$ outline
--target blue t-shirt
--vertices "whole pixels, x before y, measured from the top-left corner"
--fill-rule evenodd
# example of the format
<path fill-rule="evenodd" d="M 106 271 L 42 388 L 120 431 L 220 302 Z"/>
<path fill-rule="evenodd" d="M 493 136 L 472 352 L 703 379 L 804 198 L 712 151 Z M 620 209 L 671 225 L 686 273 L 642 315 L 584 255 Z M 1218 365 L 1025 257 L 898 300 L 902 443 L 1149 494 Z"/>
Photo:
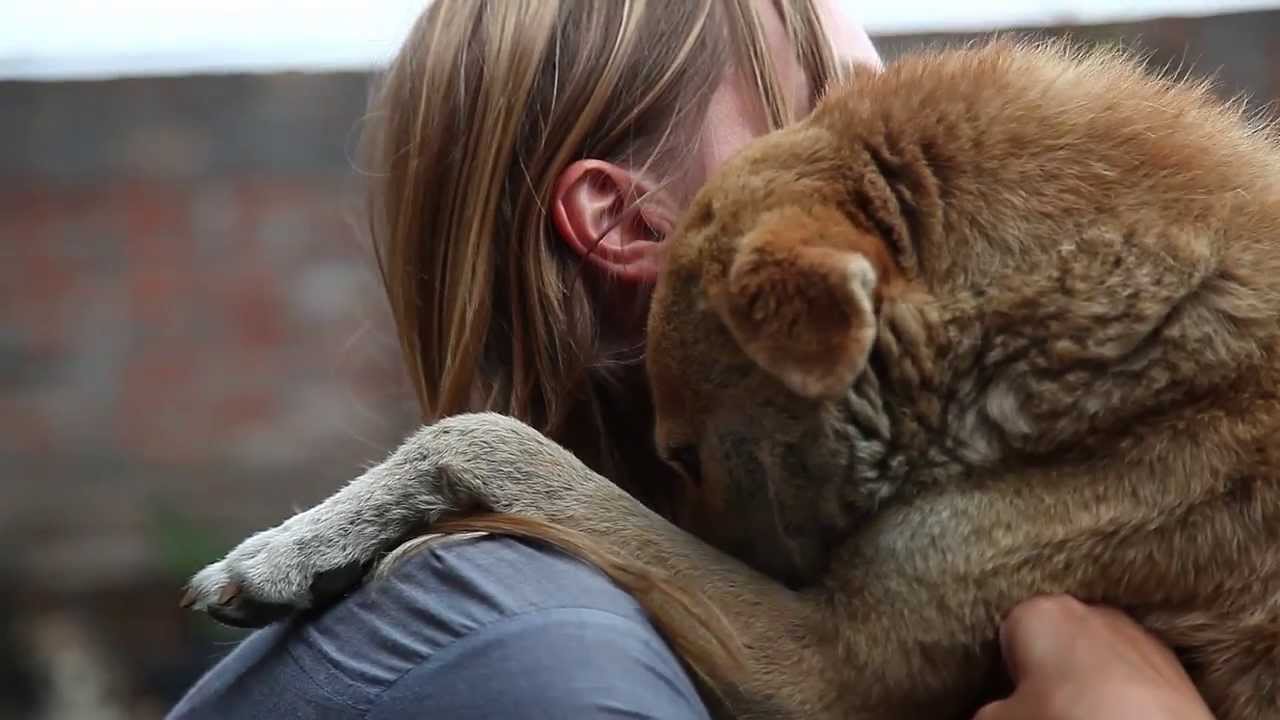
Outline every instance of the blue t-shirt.
<path fill-rule="evenodd" d="M 686 673 L 636 602 L 597 570 L 552 549 L 506 537 L 484 536 L 436 540 L 406 559 L 383 579 L 371 581 L 322 613 L 258 630 L 209 671 L 171 712 L 169 720 L 254 720 L 447 718 L 451 720 L 602 718 L 705 720 L 709 717 Z"/>

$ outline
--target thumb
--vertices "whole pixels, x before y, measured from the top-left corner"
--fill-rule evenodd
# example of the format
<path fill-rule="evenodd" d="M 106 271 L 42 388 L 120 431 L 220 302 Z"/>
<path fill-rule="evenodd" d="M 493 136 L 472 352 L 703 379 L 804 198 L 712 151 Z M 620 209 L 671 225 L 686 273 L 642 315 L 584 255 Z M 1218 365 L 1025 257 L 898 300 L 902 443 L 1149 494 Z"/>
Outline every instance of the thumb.
<path fill-rule="evenodd" d="M 1028 714 L 1022 707 L 1016 694 L 1008 698 L 992 702 L 980 708 L 971 720 L 1023 720 L 1038 717 L 1034 714 Z"/>
<path fill-rule="evenodd" d="M 1016 646 L 1011 637 L 1010 623 L 1007 621 L 1000 624 L 998 631 L 998 639 L 1002 659 L 1008 674 L 1015 686 L 1019 683 L 1020 679 L 1017 660 Z"/>
<path fill-rule="evenodd" d="M 1063 651 L 1071 645 L 1070 630 L 1078 625 L 1085 606 L 1073 598 L 1063 595 L 1034 597 L 1013 608 L 999 628 L 998 636 L 1002 657 L 1009 674 L 1016 687 L 1026 682 L 1029 675 L 1041 675 L 1054 672 L 1053 668 L 1063 662 Z"/>

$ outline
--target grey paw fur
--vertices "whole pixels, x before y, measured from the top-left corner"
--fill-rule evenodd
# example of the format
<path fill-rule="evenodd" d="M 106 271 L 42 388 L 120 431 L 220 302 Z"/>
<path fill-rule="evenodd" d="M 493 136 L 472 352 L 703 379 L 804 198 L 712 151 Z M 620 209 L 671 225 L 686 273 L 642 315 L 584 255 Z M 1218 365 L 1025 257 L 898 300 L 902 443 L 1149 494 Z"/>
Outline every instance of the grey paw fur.
<path fill-rule="evenodd" d="M 564 466 L 571 456 L 528 426 L 491 412 L 451 417 L 416 432 L 379 465 L 373 467 L 320 504 L 242 542 L 223 559 L 204 568 L 190 580 L 182 605 L 236 627 L 259 627 L 292 614 L 329 603 L 354 587 L 379 556 L 448 512 L 476 509 L 511 511 L 536 504 L 540 496 L 522 497 L 531 491 L 526 481 L 530 474 Z"/>
<path fill-rule="evenodd" d="M 324 605 L 340 597 L 357 584 L 363 575 L 366 563 L 355 560 L 341 564 L 326 563 L 325 556 L 308 557 L 296 551 L 294 539 L 307 531 L 306 526 L 289 528 L 287 524 L 258 534 L 243 543 L 225 558 L 201 570 L 190 581 L 181 605 L 208 615 L 226 625 L 243 628 L 261 627 L 303 610 Z M 311 526 L 318 534 L 313 541 L 324 535 L 324 528 Z"/>

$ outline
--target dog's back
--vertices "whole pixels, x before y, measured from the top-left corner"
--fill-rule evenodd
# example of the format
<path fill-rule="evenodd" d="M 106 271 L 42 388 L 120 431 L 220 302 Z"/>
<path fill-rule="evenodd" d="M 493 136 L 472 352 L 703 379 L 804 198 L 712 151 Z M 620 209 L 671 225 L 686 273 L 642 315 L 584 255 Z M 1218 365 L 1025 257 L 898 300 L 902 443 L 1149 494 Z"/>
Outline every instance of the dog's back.
<path fill-rule="evenodd" d="M 671 251 L 672 267 L 655 297 L 650 358 L 662 443 L 695 447 L 701 460 L 699 496 L 710 537 L 771 573 L 804 582 L 819 573 L 842 630 L 828 652 L 848 663 L 843 692 L 850 713 L 962 711 L 994 664 L 996 623 L 1017 602 L 1037 593 L 1064 592 L 1129 609 L 1183 653 L 1209 701 L 1223 718 L 1273 717 L 1280 711 L 1271 683 L 1280 671 L 1280 458 L 1273 447 L 1280 420 L 1280 156 L 1275 140 L 1199 86 L 1154 78 L 1120 55 L 998 44 L 904 59 L 880 74 L 861 74 L 799 126 L 757 142 L 703 190 Z"/>

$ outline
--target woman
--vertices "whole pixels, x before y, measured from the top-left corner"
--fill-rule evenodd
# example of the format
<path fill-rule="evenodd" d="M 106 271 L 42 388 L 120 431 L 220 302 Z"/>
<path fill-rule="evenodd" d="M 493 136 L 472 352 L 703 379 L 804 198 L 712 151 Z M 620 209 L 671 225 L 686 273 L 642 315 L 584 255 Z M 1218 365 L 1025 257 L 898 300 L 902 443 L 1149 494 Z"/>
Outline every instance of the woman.
<path fill-rule="evenodd" d="M 695 190 L 724 159 L 747 141 L 805 114 L 844 62 L 880 63 L 866 34 L 842 15 L 835 0 L 435 0 L 416 23 L 375 98 L 370 118 L 373 235 L 379 263 L 406 361 L 426 420 L 486 407 L 514 415 L 542 430 L 660 512 L 672 513 L 672 479 L 650 446 L 651 413 L 639 356 L 648 294 L 662 261 L 662 240 Z M 592 568 L 544 547 L 504 537 L 452 537 L 448 542 L 414 543 L 389 564 L 386 575 L 316 616 L 269 628 L 251 637 L 200 682 L 171 715 L 176 718 L 358 717 L 702 718 L 708 715 L 685 669 L 636 601 Z"/>

